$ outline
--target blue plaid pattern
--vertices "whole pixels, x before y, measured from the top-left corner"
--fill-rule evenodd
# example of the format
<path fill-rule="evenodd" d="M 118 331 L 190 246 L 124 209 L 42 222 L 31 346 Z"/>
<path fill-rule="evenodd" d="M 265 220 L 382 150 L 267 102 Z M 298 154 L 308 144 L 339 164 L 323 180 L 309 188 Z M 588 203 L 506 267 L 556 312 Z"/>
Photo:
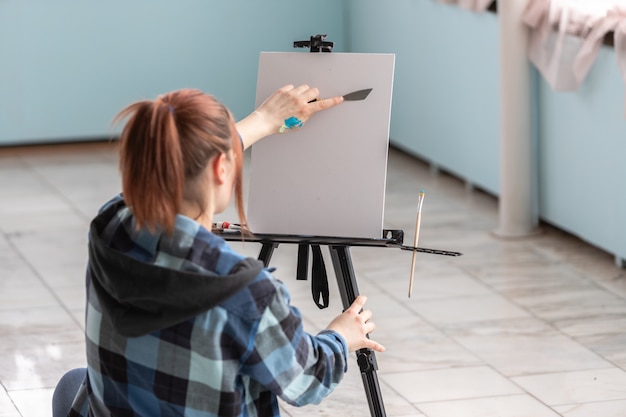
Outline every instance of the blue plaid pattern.
<path fill-rule="evenodd" d="M 160 417 L 175 416 L 220 417 L 233 416 L 280 416 L 277 396 L 294 405 L 318 403 L 336 387 L 347 369 L 347 347 L 344 339 L 335 332 L 326 331 L 314 336 L 304 332 L 299 311 L 289 304 L 290 298 L 286 287 L 265 268 L 249 285 L 218 306 L 181 323 L 138 337 L 123 337 L 115 328 L 101 307 L 91 284 L 91 276 L 87 274 L 86 339 L 88 366 L 88 375 L 75 400 L 70 416 Z M 209 271 L 225 276 L 244 258 L 232 250 L 224 240 L 208 231 L 196 222 L 184 216 L 177 216 L 174 237 L 155 236 L 146 231 L 135 231 L 132 213 L 124 205 L 109 222 L 101 236 L 111 247 L 136 259 L 177 270 L 200 272 Z M 121 200 L 119 195 L 102 209 Z"/>

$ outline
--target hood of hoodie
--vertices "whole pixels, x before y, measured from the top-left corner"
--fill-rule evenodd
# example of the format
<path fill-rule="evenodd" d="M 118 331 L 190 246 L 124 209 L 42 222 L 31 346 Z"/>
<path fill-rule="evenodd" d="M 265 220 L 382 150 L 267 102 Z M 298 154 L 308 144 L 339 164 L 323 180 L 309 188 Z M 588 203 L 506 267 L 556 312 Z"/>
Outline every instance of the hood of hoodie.
<path fill-rule="evenodd" d="M 262 262 L 249 257 L 235 265 L 228 275 L 220 275 L 210 272 L 195 272 L 169 268 L 144 262 L 109 246 L 102 237 L 103 231 L 119 210 L 126 206 L 122 200 L 106 208 L 91 222 L 89 241 L 89 266 L 88 273 L 102 310 L 120 334 L 127 337 L 140 336 L 181 323 L 206 311 L 222 303 L 252 282 L 263 268 Z"/>

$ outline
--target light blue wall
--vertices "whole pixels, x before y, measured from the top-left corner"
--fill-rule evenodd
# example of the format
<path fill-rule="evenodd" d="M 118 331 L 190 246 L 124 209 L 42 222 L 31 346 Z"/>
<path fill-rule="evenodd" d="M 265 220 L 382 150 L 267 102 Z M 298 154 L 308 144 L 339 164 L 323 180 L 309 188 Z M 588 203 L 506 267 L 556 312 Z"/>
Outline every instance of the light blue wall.
<path fill-rule="evenodd" d="M 182 87 L 195 87 L 217 95 L 240 119 L 253 109 L 259 51 L 292 51 L 293 40 L 308 39 L 311 34 L 328 33 L 338 52 L 343 50 L 343 3 L 335 0 L 316 0 L 314 8 L 309 3 L 286 0 L 246 1 L 179 0 L 174 2 L 158 0 L 109 1 L 71 0 L 48 1 L 44 0 L 0 0 L 0 144 L 77 140 L 111 135 L 110 122 L 117 111 L 130 102 Z"/>
<path fill-rule="evenodd" d="M 491 13 L 477 14 L 453 6 L 440 4 L 430 0 L 396 0 L 389 2 L 374 0 L 352 0 L 349 16 L 350 33 L 349 46 L 353 52 L 392 52 L 396 54 L 396 65 L 392 114 L 391 143 L 421 157 L 492 193 L 497 193 L 499 189 L 498 141 L 499 133 L 499 76 L 498 25 L 497 16 Z"/>
<path fill-rule="evenodd" d="M 347 23 L 350 35 L 348 46 L 355 52 L 393 52 L 397 53 L 391 132 L 392 143 L 495 194 L 499 194 L 499 47 L 498 15 L 490 13 L 476 13 L 430 0 L 395 0 L 391 2 L 372 0 L 351 0 Z M 614 50 L 604 46 L 581 90 L 571 93 L 553 92 L 543 79 L 535 78 L 532 92 L 537 172 L 539 217 L 615 255 L 619 261 L 626 259 L 626 128 L 624 83 L 618 71 Z"/>
<path fill-rule="evenodd" d="M 295 39 L 307 39 L 311 34 L 326 33 L 336 42 L 335 51 L 396 53 L 396 66 L 391 133 L 391 143 L 423 158 L 473 184 L 499 195 L 499 81 L 498 16 L 491 13 L 478 14 L 430 0 L 318 0 L 314 4 L 284 0 L 233 0 L 222 2 L 203 0 L 109 2 L 78 1 L 0 0 L 0 144 L 82 139 L 112 135 L 108 125 L 116 112 L 129 102 L 181 87 L 196 87 L 213 93 L 230 107 L 239 118 L 253 109 L 258 53 L 263 50 L 289 51 Z M 571 93 L 555 93 L 540 79 L 533 107 L 536 120 L 540 217 L 626 260 L 626 129 L 624 85 L 611 48 L 603 48 L 581 90 Z"/>
<path fill-rule="evenodd" d="M 626 105 L 623 81 L 618 69 L 614 49 L 603 46 L 588 76 L 579 90 L 571 93 L 554 92 L 546 82 L 541 80 L 539 88 L 539 137 L 540 211 L 542 218 L 564 229 L 580 236 L 586 240 L 617 255 L 626 260 Z"/>

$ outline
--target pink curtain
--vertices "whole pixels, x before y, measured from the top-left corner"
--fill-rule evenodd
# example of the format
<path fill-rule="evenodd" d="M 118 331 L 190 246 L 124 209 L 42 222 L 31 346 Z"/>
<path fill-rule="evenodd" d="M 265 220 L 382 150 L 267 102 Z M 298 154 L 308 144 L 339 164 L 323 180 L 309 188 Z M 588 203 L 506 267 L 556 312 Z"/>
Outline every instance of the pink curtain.
<path fill-rule="evenodd" d="M 436 0 L 441 3 L 452 4 L 456 4 L 460 7 L 470 10 L 477 11 L 481 12 L 486 10 L 493 1 L 494 0 Z"/>
<path fill-rule="evenodd" d="M 523 20 L 530 29 L 529 58 L 555 91 L 572 91 L 578 89 L 584 80 L 592 65 L 607 33 L 615 30 L 615 50 L 622 73 L 626 82 L 626 0 L 529 0 Z"/>
<path fill-rule="evenodd" d="M 581 70 L 584 70 L 583 64 L 596 54 L 600 44 L 607 33 L 613 30 L 614 34 L 614 45 L 617 61 L 623 78 L 626 83 L 626 6 L 616 6 L 607 12 L 607 16 L 597 23 L 588 37 L 585 43 L 581 49 L 579 61 L 581 66 Z"/>
<path fill-rule="evenodd" d="M 612 10 L 609 14 L 607 20 L 611 19 L 610 25 L 614 31 L 615 49 L 619 67 L 621 71 L 625 84 L 626 82 L 626 7 L 620 7 Z"/>

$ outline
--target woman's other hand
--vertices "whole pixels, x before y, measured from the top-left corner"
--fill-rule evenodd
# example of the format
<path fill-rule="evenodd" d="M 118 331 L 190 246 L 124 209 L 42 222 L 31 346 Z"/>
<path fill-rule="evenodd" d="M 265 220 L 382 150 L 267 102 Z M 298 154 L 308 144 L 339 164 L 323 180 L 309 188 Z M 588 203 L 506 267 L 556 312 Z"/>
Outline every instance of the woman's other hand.
<path fill-rule="evenodd" d="M 367 335 L 373 331 L 376 327 L 374 323 L 370 320 L 372 317 L 372 312 L 363 308 L 368 298 L 360 294 L 355 300 L 350 307 L 332 321 L 326 328 L 332 330 L 343 336 L 347 343 L 349 351 L 353 352 L 359 349 L 368 348 L 378 352 L 382 352 L 386 349 L 379 343 L 367 338 Z"/>

